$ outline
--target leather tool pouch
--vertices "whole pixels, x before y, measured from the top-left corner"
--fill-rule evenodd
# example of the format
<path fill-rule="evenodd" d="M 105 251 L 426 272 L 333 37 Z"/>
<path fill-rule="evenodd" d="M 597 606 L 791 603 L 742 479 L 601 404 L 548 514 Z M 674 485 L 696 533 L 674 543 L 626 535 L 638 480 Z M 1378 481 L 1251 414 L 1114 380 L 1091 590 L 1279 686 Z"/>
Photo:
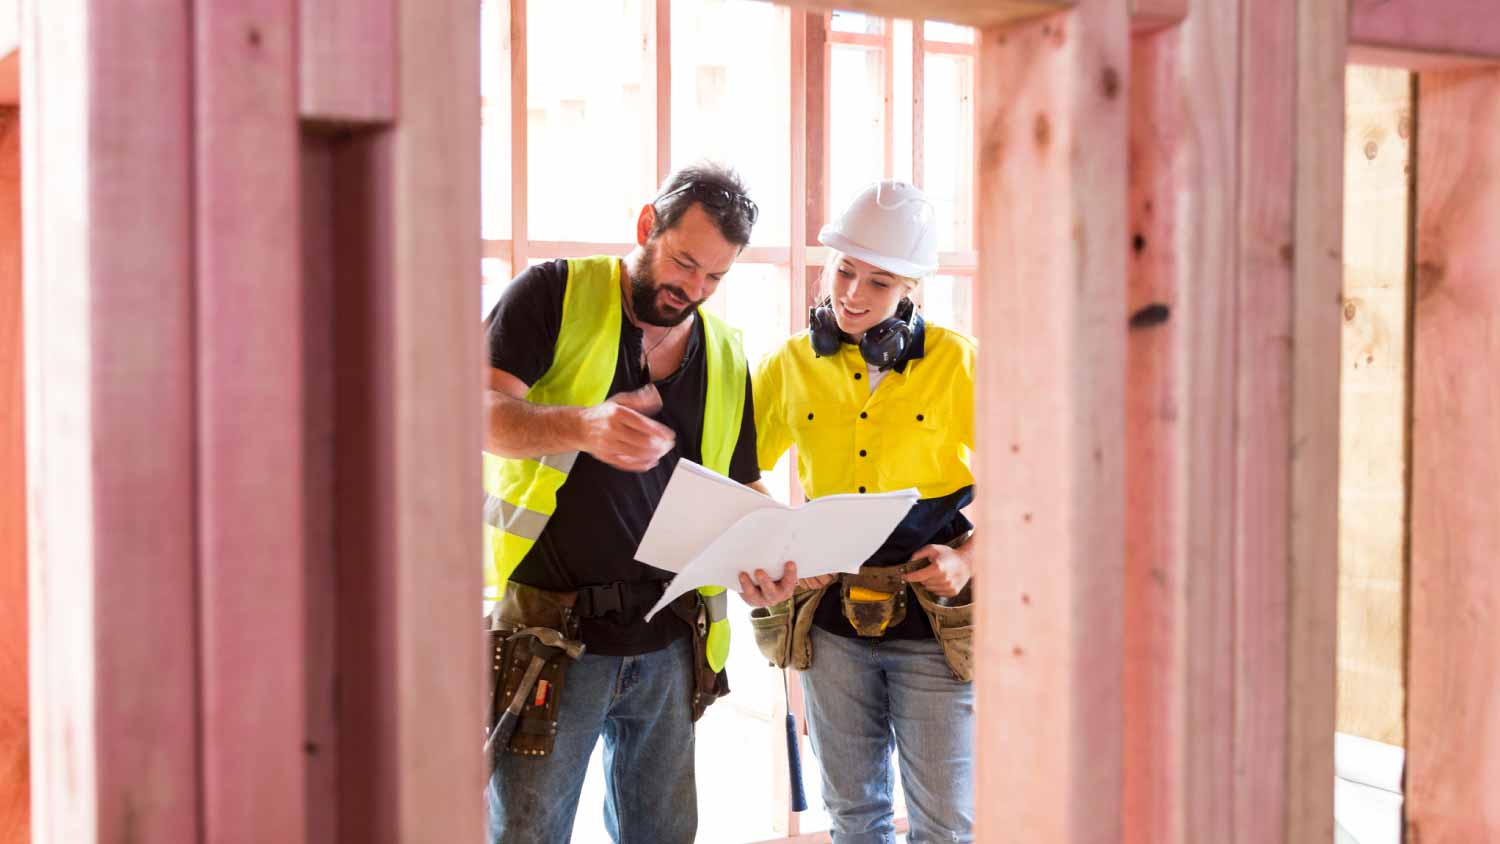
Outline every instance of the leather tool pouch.
<path fill-rule="evenodd" d="M 707 657 L 707 644 L 708 626 L 707 611 L 700 596 L 694 591 L 679 597 L 668 606 L 672 612 L 691 627 L 693 689 L 691 700 L 693 722 L 699 720 L 710 705 L 730 691 L 726 672 L 712 670 Z"/>
<path fill-rule="evenodd" d="M 888 628 L 904 621 L 907 611 L 908 589 L 901 575 L 918 567 L 911 564 L 898 566 L 863 566 L 859 573 L 840 575 L 840 584 L 843 614 L 860 637 L 880 637 Z"/>
<path fill-rule="evenodd" d="M 754 608 L 751 613 L 751 621 L 758 648 L 773 667 L 806 670 L 811 665 L 811 650 L 810 631 L 816 608 L 830 587 L 826 586 L 818 589 L 799 590 L 793 597 L 773 606 Z"/>
<path fill-rule="evenodd" d="M 973 619 L 974 607 L 972 595 L 972 580 L 953 598 L 939 598 L 920 585 L 913 585 L 912 589 L 923 611 L 927 616 L 953 676 L 961 682 L 971 682 L 973 677 Z M 972 537 L 972 530 L 947 543 L 953 548 L 960 547 Z"/>
<path fill-rule="evenodd" d="M 505 747 L 511 753 L 527 756 L 544 756 L 551 752 L 557 732 L 559 712 L 568 665 L 573 660 L 561 652 L 549 655 L 530 689 L 519 688 L 531 663 L 535 638 L 513 635 L 524 627 L 540 627 L 558 631 L 567 639 L 577 639 L 577 622 L 572 611 L 574 594 L 550 592 L 511 582 L 491 612 L 488 634 L 491 667 L 490 704 L 486 731 L 490 730 L 518 692 L 528 696 L 514 731 Z"/>

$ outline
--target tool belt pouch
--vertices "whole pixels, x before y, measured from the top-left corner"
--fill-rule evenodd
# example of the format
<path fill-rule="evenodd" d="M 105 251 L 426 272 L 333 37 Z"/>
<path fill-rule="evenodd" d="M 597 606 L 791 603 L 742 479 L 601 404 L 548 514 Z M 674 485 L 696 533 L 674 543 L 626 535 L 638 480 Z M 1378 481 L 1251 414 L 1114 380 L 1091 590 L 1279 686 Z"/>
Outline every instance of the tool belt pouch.
<path fill-rule="evenodd" d="M 505 749 L 516 755 L 538 757 L 547 755 L 553 748 L 558 727 L 557 716 L 560 708 L 568 664 L 573 661 L 563 652 L 547 658 L 531 689 L 519 689 L 531 661 L 530 637 L 514 637 L 514 632 L 525 627 L 541 627 L 559 631 L 569 640 L 577 637 L 577 624 L 572 612 L 573 594 L 550 592 L 510 582 L 491 614 L 489 636 L 491 659 L 491 700 L 487 730 L 493 727 L 518 692 L 529 696 Z"/>
<path fill-rule="evenodd" d="M 856 574 L 845 574 L 840 577 L 842 606 L 843 614 L 860 637 L 880 637 L 891 626 L 898 625 L 906 618 L 908 588 L 902 577 L 902 567 L 883 567 L 865 566 Z"/>
<path fill-rule="evenodd" d="M 752 609 L 751 621 L 758 648 L 773 667 L 806 670 L 811 665 L 811 648 L 810 633 L 814 612 L 829 587 L 801 590 L 785 601 L 775 605 Z"/>
<path fill-rule="evenodd" d="M 919 585 L 913 585 L 913 591 L 922 609 L 928 618 L 934 633 L 943 651 L 951 672 L 960 682 L 971 682 L 973 677 L 973 605 L 970 586 L 966 586 L 955 598 L 941 599 Z"/>
<path fill-rule="evenodd" d="M 691 698 L 692 720 L 696 723 L 711 704 L 730 692 L 726 671 L 714 671 L 709 663 L 707 653 L 708 622 L 706 610 L 697 592 L 691 592 L 681 596 L 669 605 L 672 612 L 691 627 L 693 685 Z"/>

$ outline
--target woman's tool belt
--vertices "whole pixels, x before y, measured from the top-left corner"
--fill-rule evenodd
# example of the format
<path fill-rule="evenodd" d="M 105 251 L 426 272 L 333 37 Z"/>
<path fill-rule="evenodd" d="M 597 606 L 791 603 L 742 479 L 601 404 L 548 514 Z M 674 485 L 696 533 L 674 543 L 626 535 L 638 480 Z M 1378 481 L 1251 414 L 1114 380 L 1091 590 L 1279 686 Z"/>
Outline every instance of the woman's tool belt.
<path fill-rule="evenodd" d="M 844 614 L 859 636 L 880 637 L 889 627 L 903 621 L 909 608 L 908 588 L 925 614 L 955 678 L 967 683 L 973 678 L 972 634 L 973 603 L 969 584 L 954 598 L 940 598 L 918 584 L 907 584 L 902 576 L 930 564 L 925 560 L 889 567 L 863 566 L 858 574 L 841 574 L 837 582 Z M 805 670 L 812 665 L 811 629 L 817 606 L 834 584 L 819 589 L 798 591 L 791 599 L 773 606 L 753 609 L 751 617 L 758 646 L 773 666 Z M 971 537 L 970 531 L 948 544 L 957 548 Z"/>

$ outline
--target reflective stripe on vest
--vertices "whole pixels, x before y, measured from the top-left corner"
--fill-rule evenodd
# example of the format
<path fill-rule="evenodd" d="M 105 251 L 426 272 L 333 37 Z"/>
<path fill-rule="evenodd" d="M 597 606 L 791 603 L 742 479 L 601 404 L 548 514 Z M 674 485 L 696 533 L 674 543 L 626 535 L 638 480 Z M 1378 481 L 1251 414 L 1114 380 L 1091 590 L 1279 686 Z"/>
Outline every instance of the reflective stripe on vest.
<path fill-rule="evenodd" d="M 620 264 L 613 256 L 569 259 L 562 320 L 551 367 L 529 390 L 525 399 L 539 404 L 589 406 L 605 401 L 616 370 L 622 318 Z M 485 565 L 485 598 L 493 600 L 541 534 L 556 507 L 557 496 L 578 456 L 575 452 L 536 459 L 504 459 L 484 453 L 484 527 L 487 558 Z M 702 436 L 703 465 L 727 476 L 739 434 L 744 407 L 747 366 L 738 332 L 708 312 L 697 311 L 704 324 L 707 385 Z M 727 603 L 722 586 L 698 589 L 703 598 L 708 626 L 708 661 L 715 670 L 722 669 L 730 649 Z"/>

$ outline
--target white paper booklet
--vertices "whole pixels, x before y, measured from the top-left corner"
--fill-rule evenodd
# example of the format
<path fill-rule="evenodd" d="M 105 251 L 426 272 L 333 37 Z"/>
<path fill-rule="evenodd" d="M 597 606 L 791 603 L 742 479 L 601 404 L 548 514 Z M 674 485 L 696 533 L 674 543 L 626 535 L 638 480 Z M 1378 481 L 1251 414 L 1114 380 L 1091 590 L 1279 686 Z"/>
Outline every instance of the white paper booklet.
<path fill-rule="evenodd" d="M 691 461 L 680 459 L 635 556 L 640 562 L 678 573 L 647 619 L 683 593 L 702 586 L 718 585 L 740 592 L 738 574 L 760 568 L 779 580 L 786 561 L 796 561 L 799 578 L 839 572 L 855 572 L 884 542 L 920 497 L 915 489 L 879 494 L 828 495 L 792 509 Z"/>

